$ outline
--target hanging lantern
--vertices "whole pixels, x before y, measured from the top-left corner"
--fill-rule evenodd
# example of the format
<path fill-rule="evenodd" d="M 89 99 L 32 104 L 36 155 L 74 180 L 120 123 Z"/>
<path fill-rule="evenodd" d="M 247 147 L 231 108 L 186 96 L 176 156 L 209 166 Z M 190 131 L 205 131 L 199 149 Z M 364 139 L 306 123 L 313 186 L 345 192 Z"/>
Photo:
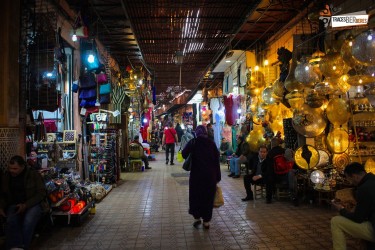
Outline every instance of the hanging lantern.
<path fill-rule="evenodd" d="M 327 117 L 330 122 L 336 126 L 339 126 L 344 124 L 347 123 L 350 117 L 350 113 L 348 111 L 348 106 L 345 100 L 340 98 L 335 98 L 330 100 L 327 106 L 326 111 Z"/>
<path fill-rule="evenodd" d="M 273 84 L 273 93 L 276 98 L 283 98 L 285 90 L 284 91 L 284 86 L 283 82 L 282 82 L 278 80 L 276 80 Z"/>
<path fill-rule="evenodd" d="M 364 32 L 360 34 L 354 39 L 352 47 L 352 53 L 353 57 L 361 63 L 367 66 L 374 65 L 375 65 L 375 33 L 373 29 Z"/>
<path fill-rule="evenodd" d="M 249 145 L 250 149 L 252 152 L 256 152 L 259 150 L 259 146 L 265 143 L 265 139 L 263 136 L 262 126 L 254 126 L 254 128 L 249 134 L 246 138 L 246 141 Z"/>
<path fill-rule="evenodd" d="M 345 64 L 350 67 L 353 68 L 355 68 L 359 66 L 359 61 L 354 58 L 352 54 L 352 50 L 353 38 L 351 37 L 347 38 L 342 45 L 340 52 L 341 55 Z"/>
<path fill-rule="evenodd" d="M 313 67 L 314 72 L 321 78 L 322 74 L 320 70 L 319 65 L 321 61 L 325 55 L 325 53 L 324 53 L 318 49 L 317 50 L 317 51 L 313 53 L 309 62 Z"/>
<path fill-rule="evenodd" d="M 335 89 L 334 85 L 335 86 L 336 85 L 332 79 L 328 77 L 323 81 L 315 85 L 314 90 L 320 95 L 324 95 L 322 96 L 328 95 L 334 93 Z"/>
<path fill-rule="evenodd" d="M 324 102 L 325 98 L 323 96 L 319 95 L 318 94 L 315 90 L 310 90 L 307 95 L 306 98 L 306 103 L 312 108 L 318 108 L 322 106 Z"/>
<path fill-rule="evenodd" d="M 306 57 L 302 57 L 301 61 L 297 66 L 295 69 L 294 73 L 295 75 L 295 79 L 307 87 L 312 87 L 315 83 L 319 81 L 319 77 L 317 73 L 314 71 L 313 67 L 308 61 Z"/>
<path fill-rule="evenodd" d="M 323 75 L 327 77 L 332 77 L 337 78 L 344 74 L 348 71 L 348 67 L 345 64 L 339 52 L 331 52 L 324 56 L 319 65 L 320 70 Z"/>
<path fill-rule="evenodd" d="M 248 88 L 248 93 L 251 97 L 255 97 L 259 96 L 261 92 L 260 88 L 252 87 L 249 89 Z"/>
<path fill-rule="evenodd" d="M 306 137 L 315 137 L 321 134 L 324 130 L 326 126 L 326 121 L 323 114 L 322 110 L 317 108 L 312 108 L 308 105 L 307 104 L 303 104 L 297 111 L 296 109 L 293 116 L 293 120 L 292 124 L 294 129 L 300 134 Z"/>
<path fill-rule="evenodd" d="M 257 70 L 253 70 L 255 71 L 252 71 L 250 79 L 251 83 L 251 87 L 262 88 L 264 87 L 266 83 L 264 79 L 264 75 L 261 71 Z"/>
<path fill-rule="evenodd" d="M 325 177 L 324 173 L 320 170 L 313 170 L 315 171 L 311 172 L 310 177 L 311 182 L 315 184 L 322 184 L 324 182 L 325 178 Z"/>
<path fill-rule="evenodd" d="M 341 92 L 342 91 L 344 93 L 348 92 L 351 86 L 348 82 L 349 77 L 346 73 L 345 75 L 342 75 L 337 82 L 337 85 Z"/>
<path fill-rule="evenodd" d="M 301 90 L 304 88 L 303 84 L 298 81 L 297 80 L 295 77 L 295 70 L 297 66 L 297 64 L 296 60 L 292 59 L 292 64 L 290 68 L 289 73 L 284 83 L 285 88 L 290 92 L 291 92 L 294 90 Z"/>
<path fill-rule="evenodd" d="M 349 143 L 349 136 L 347 131 L 341 128 L 335 128 L 327 134 L 327 145 L 329 150 L 333 153 L 343 153 L 348 149 Z"/>
<path fill-rule="evenodd" d="M 290 105 L 292 109 L 297 110 L 304 104 L 303 94 L 295 90 L 293 91 L 285 96 L 285 97 Z"/>
<path fill-rule="evenodd" d="M 366 85 L 375 82 L 375 76 L 370 74 L 370 72 L 366 72 L 367 68 L 366 67 L 359 70 L 352 69 L 347 73 L 348 77 L 347 83 L 351 85 L 351 86 L 355 86 Z"/>
<path fill-rule="evenodd" d="M 276 101 L 276 100 L 273 96 L 273 88 L 272 86 L 268 86 L 270 87 L 266 87 L 263 91 L 262 94 L 262 98 L 265 104 L 270 105 L 275 103 Z"/>

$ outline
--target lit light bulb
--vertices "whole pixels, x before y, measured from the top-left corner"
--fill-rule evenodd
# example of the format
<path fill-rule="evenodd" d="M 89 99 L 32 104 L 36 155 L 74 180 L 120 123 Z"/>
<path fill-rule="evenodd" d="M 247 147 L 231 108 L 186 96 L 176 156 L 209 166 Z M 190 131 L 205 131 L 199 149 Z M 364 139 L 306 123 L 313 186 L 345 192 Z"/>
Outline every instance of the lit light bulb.
<path fill-rule="evenodd" d="M 139 85 L 142 85 L 143 84 L 143 80 L 141 80 L 143 79 L 139 80 Z"/>
<path fill-rule="evenodd" d="M 353 43 L 351 40 L 348 44 L 351 48 L 353 44 Z"/>
<path fill-rule="evenodd" d="M 309 70 L 309 66 L 305 66 L 305 71 L 308 71 Z"/>
<path fill-rule="evenodd" d="M 143 121 L 145 123 L 147 123 L 148 120 L 146 119 L 148 118 L 144 118 Z"/>
<path fill-rule="evenodd" d="M 237 108 L 237 113 L 240 114 L 241 114 L 242 110 L 239 108 L 238 110 Z"/>
<path fill-rule="evenodd" d="M 373 37 L 370 33 L 367 38 L 370 42 L 373 38 Z"/>
<path fill-rule="evenodd" d="M 270 62 L 266 59 L 264 62 L 264 64 L 266 67 L 269 63 Z"/>
<path fill-rule="evenodd" d="M 337 67 L 335 65 L 331 68 L 334 70 L 336 70 Z"/>
<path fill-rule="evenodd" d="M 259 69 L 259 66 L 257 64 L 254 69 L 256 71 L 260 70 Z"/>
<path fill-rule="evenodd" d="M 361 80 L 360 78 L 358 82 L 360 83 L 358 84 L 360 84 L 364 83 L 363 82 L 362 78 Z"/>
<path fill-rule="evenodd" d="M 77 35 L 74 33 L 72 36 L 72 41 L 75 42 L 78 40 Z"/>
<path fill-rule="evenodd" d="M 90 54 L 87 59 L 88 62 L 90 63 L 94 63 L 95 59 L 95 56 L 91 54 Z"/>

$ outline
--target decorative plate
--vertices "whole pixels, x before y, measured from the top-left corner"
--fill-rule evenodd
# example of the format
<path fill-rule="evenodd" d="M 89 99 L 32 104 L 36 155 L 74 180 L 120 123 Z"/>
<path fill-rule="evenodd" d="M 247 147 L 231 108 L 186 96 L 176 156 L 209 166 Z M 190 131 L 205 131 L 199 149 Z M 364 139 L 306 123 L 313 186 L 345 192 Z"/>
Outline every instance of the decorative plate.
<path fill-rule="evenodd" d="M 318 150 L 314 147 L 310 145 L 305 145 L 298 148 L 295 153 L 295 161 L 297 165 L 298 166 L 303 169 L 307 170 L 316 168 L 320 158 Z"/>
<path fill-rule="evenodd" d="M 351 162 L 350 157 L 347 153 L 343 153 L 341 154 L 334 154 L 332 162 L 333 162 L 333 164 L 338 170 L 343 171 L 346 166 Z"/>

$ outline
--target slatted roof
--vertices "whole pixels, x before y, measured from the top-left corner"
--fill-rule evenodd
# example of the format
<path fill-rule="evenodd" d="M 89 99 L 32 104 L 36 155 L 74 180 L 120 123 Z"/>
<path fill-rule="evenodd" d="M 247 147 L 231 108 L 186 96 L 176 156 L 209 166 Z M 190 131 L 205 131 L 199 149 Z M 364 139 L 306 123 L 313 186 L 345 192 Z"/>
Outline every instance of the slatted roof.
<path fill-rule="evenodd" d="M 177 51 L 182 51 L 184 55 L 181 71 L 181 84 L 185 87 L 193 90 L 198 87 L 216 85 L 221 82 L 223 77 L 222 73 L 215 73 L 208 77 L 207 72 L 213 68 L 229 49 L 252 49 L 263 44 L 284 27 L 305 8 L 314 2 L 310 0 L 204 0 L 197 1 L 167 0 L 66 0 L 71 8 L 82 13 L 84 18 L 93 28 L 95 34 L 98 38 L 116 59 L 123 68 L 128 65 L 137 66 L 142 66 L 149 71 L 159 94 L 166 91 L 169 86 L 179 85 L 179 67 L 175 62 L 174 57 Z M 323 1 L 315 1 L 317 5 Z"/>

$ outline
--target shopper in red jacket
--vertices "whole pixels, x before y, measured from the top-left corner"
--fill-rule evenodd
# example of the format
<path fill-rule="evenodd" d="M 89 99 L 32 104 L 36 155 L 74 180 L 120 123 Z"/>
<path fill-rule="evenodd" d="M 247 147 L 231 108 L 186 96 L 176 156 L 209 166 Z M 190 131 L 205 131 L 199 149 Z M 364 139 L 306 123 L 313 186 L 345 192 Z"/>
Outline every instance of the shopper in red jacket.
<path fill-rule="evenodd" d="M 163 141 L 162 139 L 163 145 L 167 146 L 166 147 L 166 164 L 170 163 L 169 162 L 169 152 L 171 153 L 170 164 L 170 165 L 174 165 L 173 161 L 174 159 L 175 144 L 178 142 L 177 132 L 176 131 L 173 127 L 173 123 L 171 121 L 168 125 L 168 127 L 164 130 Z"/>

